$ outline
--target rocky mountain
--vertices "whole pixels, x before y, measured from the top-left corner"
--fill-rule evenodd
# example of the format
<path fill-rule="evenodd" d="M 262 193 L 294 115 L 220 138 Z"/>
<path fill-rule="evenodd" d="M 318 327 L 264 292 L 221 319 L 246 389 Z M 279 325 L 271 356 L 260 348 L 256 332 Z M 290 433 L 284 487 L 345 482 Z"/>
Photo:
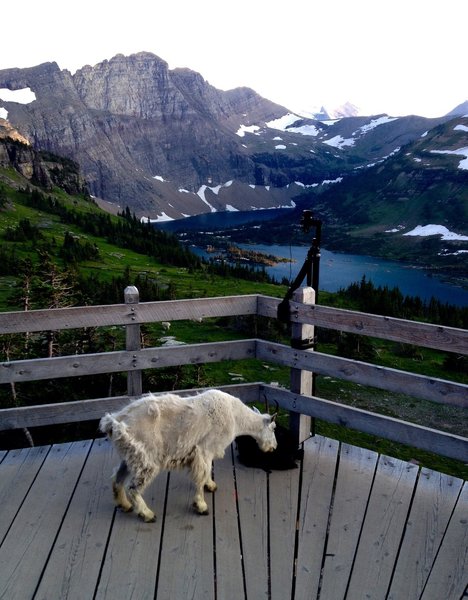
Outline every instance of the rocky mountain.
<path fill-rule="evenodd" d="M 37 151 L 17 132 L 12 127 L 3 125 L 0 118 L 0 166 L 6 170 L 0 174 L 0 182 L 4 182 L 13 188 L 24 187 L 24 180 L 14 176 L 8 176 L 12 168 L 19 173 L 27 182 L 44 190 L 51 190 L 56 186 L 73 195 L 87 194 L 86 183 L 80 173 L 79 166 L 72 160 L 58 156 L 46 151 Z"/>
<path fill-rule="evenodd" d="M 449 118 L 431 119 L 412 117 L 391 118 L 385 115 L 364 117 L 350 116 L 327 121 L 303 118 L 245 88 L 223 91 L 214 88 L 199 74 L 188 69 L 169 69 L 166 62 L 153 54 L 143 52 L 129 56 L 118 55 L 93 67 L 85 66 L 74 74 L 60 69 L 56 63 L 47 63 L 27 69 L 0 70 L 0 117 L 35 149 L 59 154 L 79 163 L 90 193 L 110 211 L 128 207 L 140 217 L 162 220 L 207 212 L 294 206 L 299 195 L 308 190 L 321 191 L 371 164 L 384 160 Z"/>

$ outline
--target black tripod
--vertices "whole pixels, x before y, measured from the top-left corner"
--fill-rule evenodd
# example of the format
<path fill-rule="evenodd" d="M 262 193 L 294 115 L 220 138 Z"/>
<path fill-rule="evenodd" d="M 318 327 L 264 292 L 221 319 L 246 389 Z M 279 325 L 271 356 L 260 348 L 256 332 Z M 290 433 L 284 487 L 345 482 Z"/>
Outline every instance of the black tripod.
<path fill-rule="evenodd" d="M 279 320 L 289 323 L 290 319 L 290 309 L 289 302 L 295 290 L 299 288 L 306 278 L 306 285 L 313 288 L 315 292 L 316 303 L 318 303 L 319 282 L 321 233 L 322 221 L 312 217 L 312 211 L 304 209 L 301 220 L 301 224 L 304 232 L 308 233 L 313 226 L 315 229 L 315 234 L 305 260 L 296 278 L 287 291 L 284 298 L 278 307 L 277 315 Z M 307 347 L 314 347 L 313 342 Z"/>

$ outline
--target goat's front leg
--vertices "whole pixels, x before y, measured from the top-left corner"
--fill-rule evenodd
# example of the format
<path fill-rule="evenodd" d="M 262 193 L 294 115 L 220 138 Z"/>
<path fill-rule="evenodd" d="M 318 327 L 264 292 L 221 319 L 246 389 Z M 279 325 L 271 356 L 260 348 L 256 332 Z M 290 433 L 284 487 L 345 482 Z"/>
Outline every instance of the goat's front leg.
<path fill-rule="evenodd" d="M 193 503 L 195 510 L 200 514 L 205 515 L 209 513 L 209 509 L 204 497 L 204 491 L 205 485 L 210 491 L 214 491 L 217 487 L 215 483 L 211 478 L 211 471 L 212 463 L 204 458 L 198 451 L 193 460 L 191 467 L 191 474 L 196 487 L 196 490 Z"/>
<path fill-rule="evenodd" d="M 132 476 L 129 485 L 127 489 L 129 498 L 133 508 L 139 517 L 141 518 L 146 522 L 156 522 L 156 516 L 154 512 L 150 510 L 141 495 L 148 484 L 155 476 L 158 472 L 155 468 L 147 468 L 140 470 Z"/>
<path fill-rule="evenodd" d="M 211 476 L 212 474 L 212 467 L 213 463 L 212 459 L 210 460 L 206 459 L 207 467 L 207 478 L 205 482 L 204 486 L 207 490 L 211 492 L 215 492 L 217 488 L 217 484 L 214 481 Z"/>

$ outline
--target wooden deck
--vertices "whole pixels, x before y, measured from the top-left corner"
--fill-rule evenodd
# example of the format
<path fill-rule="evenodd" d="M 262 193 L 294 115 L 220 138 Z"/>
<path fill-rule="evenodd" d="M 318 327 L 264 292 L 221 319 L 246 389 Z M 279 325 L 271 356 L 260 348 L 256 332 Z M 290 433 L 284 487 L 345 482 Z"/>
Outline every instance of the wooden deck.
<path fill-rule="evenodd" d="M 144 524 L 132 514 L 125 514 L 113 508 L 109 478 L 117 460 L 109 443 L 104 439 L 0 452 L 0 598 L 6 600 L 62 600 L 69 599 L 156 600 L 210 599 L 223 600 L 258 599 L 297 600 L 383 599 L 392 600 L 459 600 L 467 597 L 468 571 L 468 482 L 318 436 L 305 441 L 303 464 L 296 470 L 268 473 L 238 465 L 234 449 L 213 466 L 219 491 L 207 495 L 211 514 L 202 518 L 190 510 L 193 488 L 184 473 L 159 476 L 144 495 L 158 515 L 156 524 Z"/>

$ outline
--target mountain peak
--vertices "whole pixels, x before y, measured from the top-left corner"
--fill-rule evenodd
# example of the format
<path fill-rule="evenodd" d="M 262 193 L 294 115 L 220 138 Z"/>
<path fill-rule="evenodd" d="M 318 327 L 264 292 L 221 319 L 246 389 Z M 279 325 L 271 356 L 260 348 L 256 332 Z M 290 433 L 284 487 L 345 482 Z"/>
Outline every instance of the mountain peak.
<path fill-rule="evenodd" d="M 468 116 L 468 100 L 466 100 L 460 104 L 447 114 L 446 116 Z"/>
<path fill-rule="evenodd" d="M 355 105 L 348 101 L 345 102 L 345 103 L 333 109 L 326 110 L 332 119 L 337 119 L 341 118 L 358 116 L 360 112 L 359 108 Z"/>

